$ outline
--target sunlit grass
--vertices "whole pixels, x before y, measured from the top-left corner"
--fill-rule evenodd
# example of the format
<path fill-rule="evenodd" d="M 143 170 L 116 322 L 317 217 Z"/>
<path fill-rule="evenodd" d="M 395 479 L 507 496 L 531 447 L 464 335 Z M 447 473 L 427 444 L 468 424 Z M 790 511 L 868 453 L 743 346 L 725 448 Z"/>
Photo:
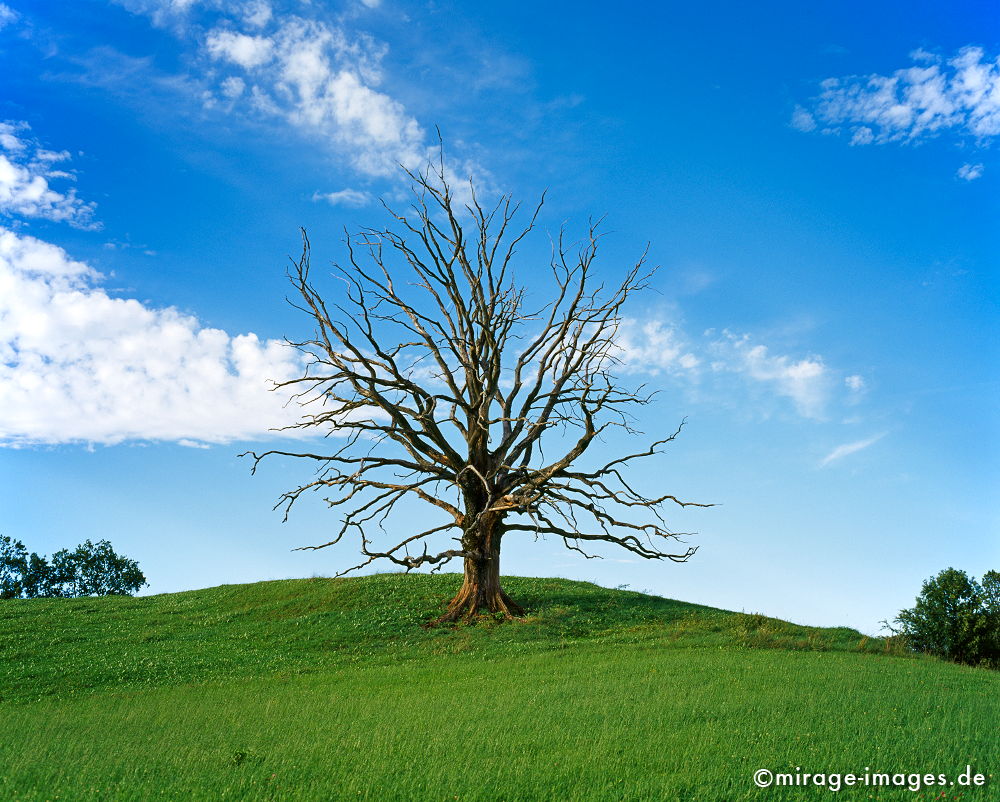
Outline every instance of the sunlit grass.
<path fill-rule="evenodd" d="M 382 577 L 348 581 L 308 580 L 232 587 L 143 599 L 28 602 L 0 608 L 3 663 L 0 733 L 0 799 L 243 799 L 722 800 L 834 798 L 940 799 L 938 788 L 916 793 L 894 789 L 756 789 L 753 770 L 932 772 L 955 776 L 969 764 L 985 774 L 994 773 L 1000 724 L 1000 674 L 928 660 L 883 655 L 887 645 L 846 629 L 820 630 L 560 580 L 517 580 L 507 584 L 532 613 L 525 623 L 427 630 L 420 627 L 454 586 L 455 577 Z M 995 799 L 996 788 L 947 789 L 947 798 Z"/>

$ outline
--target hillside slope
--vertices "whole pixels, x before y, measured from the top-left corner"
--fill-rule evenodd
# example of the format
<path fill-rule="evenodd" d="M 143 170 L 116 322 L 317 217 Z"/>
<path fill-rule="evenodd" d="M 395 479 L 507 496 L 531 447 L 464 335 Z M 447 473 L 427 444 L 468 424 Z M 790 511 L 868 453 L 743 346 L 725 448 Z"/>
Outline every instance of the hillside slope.
<path fill-rule="evenodd" d="M 470 802 L 648 800 L 715 802 L 831 798 L 828 788 L 755 787 L 754 772 L 887 773 L 904 784 L 843 788 L 836 796 L 881 800 L 943 799 L 940 785 L 912 787 L 915 776 L 944 776 L 947 799 L 995 800 L 996 733 L 1000 727 L 1000 673 L 884 653 L 890 644 L 847 629 L 818 629 L 565 580 L 509 579 L 506 587 L 531 613 L 524 621 L 424 629 L 459 583 L 457 576 L 382 575 L 348 580 L 315 579 L 261 583 L 134 599 L 37 600 L 0 602 L 0 800 L 14 802 L 53 800 L 413 800 Z M 967 767 L 988 777 L 986 787 L 951 787 Z"/>
<path fill-rule="evenodd" d="M 460 584 L 460 575 L 383 574 L 356 578 L 272 581 L 145 597 L 15 600 L 0 603 L 0 701 L 32 700 L 47 696 L 64 697 L 101 688 L 154 687 L 229 678 L 310 672 L 352 663 L 380 664 L 440 654 L 463 653 L 497 656 L 551 650 L 584 643 L 676 648 L 708 646 L 883 653 L 892 645 L 846 628 L 819 629 L 575 581 L 509 577 L 504 584 L 529 613 L 526 619 L 509 623 L 427 629 L 422 625 L 435 617 Z"/>

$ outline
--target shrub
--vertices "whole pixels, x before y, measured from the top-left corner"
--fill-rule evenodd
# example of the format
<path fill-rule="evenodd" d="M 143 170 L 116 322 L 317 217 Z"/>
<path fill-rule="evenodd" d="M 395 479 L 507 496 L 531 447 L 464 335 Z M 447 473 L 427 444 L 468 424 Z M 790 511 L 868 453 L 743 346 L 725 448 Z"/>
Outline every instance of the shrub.
<path fill-rule="evenodd" d="M 902 610 L 895 620 L 899 633 L 903 634 L 913 649 L 962 663 L 1000 668 L 1000 573 L 993 571 L 986 572 L 981 584 L 961 570 L 950 568 L 925 581 L 913 608 Z"/>

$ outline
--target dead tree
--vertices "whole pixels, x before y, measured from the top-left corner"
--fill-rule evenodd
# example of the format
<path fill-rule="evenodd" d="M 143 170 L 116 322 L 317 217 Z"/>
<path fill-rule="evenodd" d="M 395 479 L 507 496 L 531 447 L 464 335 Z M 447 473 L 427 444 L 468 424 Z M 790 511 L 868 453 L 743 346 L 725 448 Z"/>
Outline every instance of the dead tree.
<path fill-rule="evenodd" d="M 290 343 L 308 356 L 305 374 L 276 386 L 291 389 L 303 408 L 302 421 L 289 428 L 314 429 L 345 439 L 328 453 L 280 451 L 252 452 L 254 471 L 265 456 L 283 455 L 317 462 L 314 479 L 283 494 L 275 506 L 287 514 L 304 492 L 323 491 L 330 508 L 346 510 L 329 540 L 303 549 L 327 548 L 356 533 L 364 559 L 351 572 L 382 558 L 409 570 L 429 565 L 434 571 L 455 558 L 464 561 L 464 582 L 441 621 L 467 620 L 483 612 L 509 617 L 524 612 L 500 587 L 500 553 L 506 535 L 557 536 L 569 548 L 589 556 L 589 543 L 611 543 L 644 558 L 686 562 L 696 548 L 667 549 L 682 533 L 670 532 L 660 513 L 665 504 L 690 505 L 667 493 L 648 498 L 628 483 L 622 472 L 633 462 L 656 454 L 679 434 L 678 430 L 590 471 L 575 466 L 602 433 L 616 426 L 635 436 L 630 409 L 650 403 L 653 395 L 623 388 L 611 372 L 620 359 L 614 343 L 624 303 L 652 277 L 644 254 L 615 289 L 594 284 L 593 266 L 601 237 L 594 222 L 581 244 L 569 245 L 561 231 L 552 246 L 550 265 L 554 283 L 551 300 L 539 309 L 526 309 L 526 291 L 511 275 L 516 248 L 535 226 L 544 196 L 525 225 L 515 228 L 518 206 L 508 195 L 484 209 L 473 191 L 467 204 L 456 200 L 442 166 L 411 174 L 414 202 L 405 214 L 390 213 L 395 223 L 383 230 L 368 229 L 347 238 L 348 264 L 334 266 L 344 290 L 337 304 L 324 299 L 310 277 L 310 245 L 304 230 L 302 257 L 288 273 L 299 298 L 292 304 L 308 314 L 316 328 L 311 339 Z M 442 522 L 421 532 L 402 531 L 392 547 L 376 547 L 374 529 L 386 536 L 385 521 L 403 499 L 417 499 L 440 510 Z M 427 538 L 451 531 L 457 535 L 451 548 L 429 550 Z M 546 460 L 541 441 L 562 455 Z"/>

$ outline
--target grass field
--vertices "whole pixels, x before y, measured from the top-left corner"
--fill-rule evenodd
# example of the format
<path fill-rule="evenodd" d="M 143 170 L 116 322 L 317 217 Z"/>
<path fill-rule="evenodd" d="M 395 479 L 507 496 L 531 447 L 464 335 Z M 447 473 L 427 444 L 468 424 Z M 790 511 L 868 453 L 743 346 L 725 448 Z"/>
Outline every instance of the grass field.
<path fill-rule="evenodd" d="M 845 629 L 816 629 L 565 580 L 507 579 L 506 588 L 530 611 L 526 621 L 437 629 L 421 628 L 457 586 L 457 576 L 385 576 L 269 582 L 142 598 L 6 601 L 0 613 L 0 800 L 172 799 L 681 800 L 888 799 L 999 799 L 1000 674 L 897 654 L 899 646 Z M 756 769 L 789 772 L 943 774 L 954 781 L 967 765 L 987 776 L 986 787 L 844 787 L 837 794 L 821 787 L 757 788 L 752 781 Z"/>

